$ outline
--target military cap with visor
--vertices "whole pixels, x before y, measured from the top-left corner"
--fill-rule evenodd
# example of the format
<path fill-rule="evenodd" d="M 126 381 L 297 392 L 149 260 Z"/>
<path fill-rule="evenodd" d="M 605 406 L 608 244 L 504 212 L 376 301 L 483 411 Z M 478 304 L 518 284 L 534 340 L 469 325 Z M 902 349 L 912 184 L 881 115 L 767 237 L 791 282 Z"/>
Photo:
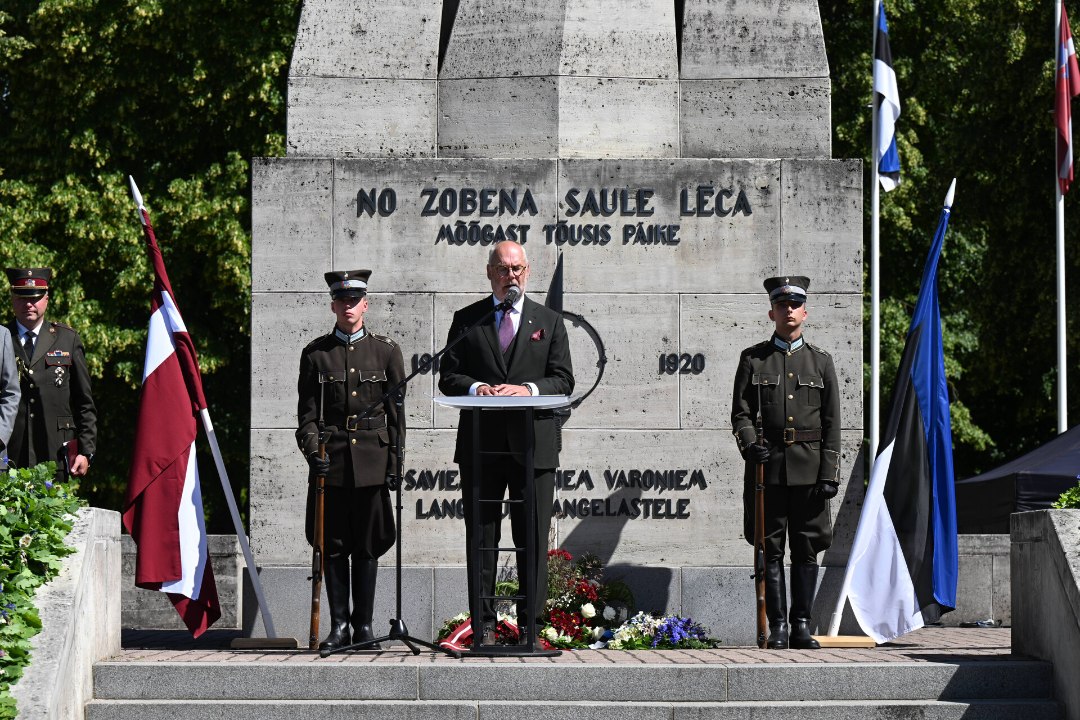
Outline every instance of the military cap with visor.
<path fill-rule="evenodd" d="M 38 268 L 5 268 L 11 287 L 11 291 L 15 296 L 30 297 L 41 297 L 48 293 L 49 286 L 53 273 L 51 269 L 46 267 Z"/>
<path fill-rule="evenodd" d="M 330 294 L 333 299 L 348 297 L 363 298 L 367 293 L 368 280 L 372 271 L 367 269 L 344 271 L 331 271 L 324 274 L 324 278 L 330 290 Z"/>
<path fill-rule="evenodd" d="M 804 303 L 807 298 L 807 293 L 810 282 L 809 278 L 805 276 L 780 276 L 766 279 L 763 284 L 769 294 L 770 304 L 775 304 L 781 302 L 795 302 Z"/>

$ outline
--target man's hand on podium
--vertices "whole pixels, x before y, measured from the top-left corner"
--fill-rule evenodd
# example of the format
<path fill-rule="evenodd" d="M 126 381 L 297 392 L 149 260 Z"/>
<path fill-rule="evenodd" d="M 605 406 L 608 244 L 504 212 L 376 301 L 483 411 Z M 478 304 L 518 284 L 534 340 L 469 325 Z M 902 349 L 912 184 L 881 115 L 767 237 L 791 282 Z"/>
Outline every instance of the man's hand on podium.
<path fill-rule="evenodd" d="M 479 396 L 532 396 L 528 387 L 521 385 L 500 384 L 495 386 L 487 385 L 482 385 L 477 388 L 476 393 Z"/>

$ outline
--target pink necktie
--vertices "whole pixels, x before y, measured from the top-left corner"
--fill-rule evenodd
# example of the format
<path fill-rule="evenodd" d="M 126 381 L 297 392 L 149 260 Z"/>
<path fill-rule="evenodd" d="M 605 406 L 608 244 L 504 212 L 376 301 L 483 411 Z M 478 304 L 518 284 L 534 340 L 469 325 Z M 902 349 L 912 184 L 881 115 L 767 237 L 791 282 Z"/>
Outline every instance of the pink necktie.
<path fill-rule="evenodd" d="M 512 320 L 510 316 L 513 310 L 508 311 L 504 311 L 500 322 L 498 336 L 501 350 L 504 354 L 513 341 L 515 334 Z"/>

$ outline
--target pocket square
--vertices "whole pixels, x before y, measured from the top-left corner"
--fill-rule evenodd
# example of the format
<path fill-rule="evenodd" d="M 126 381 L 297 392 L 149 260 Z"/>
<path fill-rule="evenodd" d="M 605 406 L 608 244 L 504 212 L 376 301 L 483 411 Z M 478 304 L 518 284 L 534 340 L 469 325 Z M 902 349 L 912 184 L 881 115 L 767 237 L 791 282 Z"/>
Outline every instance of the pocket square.
<path fill-rule="evenodd" d="M 530 337 L 530 341 L 538 341 L 542 340 L 545 336 L 545 330 L 542 328 L 532 333 Z"/>

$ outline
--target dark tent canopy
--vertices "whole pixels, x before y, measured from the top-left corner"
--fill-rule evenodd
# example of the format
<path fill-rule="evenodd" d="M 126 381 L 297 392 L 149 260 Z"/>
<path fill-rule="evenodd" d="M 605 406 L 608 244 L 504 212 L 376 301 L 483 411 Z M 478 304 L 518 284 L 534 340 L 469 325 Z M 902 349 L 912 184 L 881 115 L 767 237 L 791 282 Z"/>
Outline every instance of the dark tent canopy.
<path fill-rule="evenodd" d="M 1063 492 L 1076 485 L 1080 479 L 1080 425 L 1077 425 L 1031 452 L 996 469 L 955 483 L 958 531 L 962 533 L 1008 533 L 1010 513 L 1049 508 Z"/>

